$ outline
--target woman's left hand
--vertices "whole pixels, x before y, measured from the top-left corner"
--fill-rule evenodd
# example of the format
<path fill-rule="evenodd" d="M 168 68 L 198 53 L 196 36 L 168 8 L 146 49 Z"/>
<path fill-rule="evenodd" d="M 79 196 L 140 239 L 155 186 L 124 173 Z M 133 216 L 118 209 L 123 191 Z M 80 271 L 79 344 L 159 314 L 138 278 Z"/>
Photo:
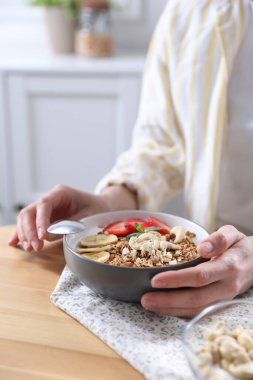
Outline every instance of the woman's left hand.
<path fill-rule="evenodd" d="M 212 259 L 195 267 L 174 271 L 167 271 L 154 276 L 151 282 L 152 287 L 157 288 L 172 289 L 169 291 L 158 291 L 145 294 L 142 298 L 141 303 L 144 308 L 159 314 L 166 315 L 186 317 L 192 317 L 205 307 L 219 301 L 232 299 L 239 294 L 244 292 L 250 288 L 253 284 L 253 237 L 247 237 L 232 226 L 228 225 L 222 227 L 200 243 L 197 248 L 200 256 Z M 189 287 L 189 289 L 176 289 L 182 287 Z"/>

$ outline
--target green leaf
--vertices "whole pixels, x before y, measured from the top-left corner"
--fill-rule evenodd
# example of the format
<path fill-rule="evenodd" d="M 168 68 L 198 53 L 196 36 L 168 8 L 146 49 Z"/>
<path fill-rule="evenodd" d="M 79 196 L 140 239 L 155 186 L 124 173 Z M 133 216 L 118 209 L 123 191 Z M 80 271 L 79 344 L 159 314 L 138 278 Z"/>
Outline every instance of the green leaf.
<path fill-rule="evenodd" d="M 62 4 L 61 5 L 61 0 L 33 0 L 32 2 L 31 0 L 31 5 L 38 6 L 43 6 L 47 7 L 56 6 L 61 6 Z"/>
<path fill-rule="evenodd" d="M 140 224 L 139 223 L 135 223 L 134 225 L 137 231 L 141 233 L 145 232 L 144 231 L 144 230 Z"/>
<path fill-rule="evenodd" d="M 127 240 L 131 240 L 129 239 L 133 236 L 138 236 L 141 234 L 139 233 L 132 233 L 130 234 L 125 237 L 126 239 Z"/>
<path fill-rule="evenodd" d="M 77 20 L 80 14 L 81 4 L 81 0 L 28 0 L 29 4 L 34 5 L 32 6 L 52 7 L 59 7 L 63 9 L 67 15 L 72 17 L 75 20 Z"/>
<path fill-rule="evenodd" d="M 146 228 L 144 232 L 157 231 L 161 230 L 161 227 L 157 227 L 153 226 L 153 227 Z"/>

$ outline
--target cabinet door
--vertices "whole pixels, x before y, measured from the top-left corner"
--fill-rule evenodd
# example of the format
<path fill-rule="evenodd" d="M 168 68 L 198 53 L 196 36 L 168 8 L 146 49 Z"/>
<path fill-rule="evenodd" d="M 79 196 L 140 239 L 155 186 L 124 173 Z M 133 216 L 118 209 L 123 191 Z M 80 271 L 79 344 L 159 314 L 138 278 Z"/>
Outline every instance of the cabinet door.
<path fill-rule="evenodd" d="M 4 149 L 5 145 L 4 143 L 5 137 L 4 131 L 5 131 L 4 127 L 5 123 L 4 108 L 4 84 L 3 77 L 0 73 L 0 225 L 4 224 L 3 223 L 3 212 L 5 200 L 4 185 L 4 173 L 6 162 Z"/>
<path fill-rule="evenodd" d="M 136 118 L 139 94 L 140 78 L 136 76 L 84 76 L 63 77 L 59 76 L 32 76 L 12 75 L 9 79 L 10 113 L 10 121 L 14 170 L 14 198 L 17 205 L 27 204 L 34 200 L 58 183 L 67 184 L 71 186 L 89 191 L 93 191 L 98 180 L 112 167 L 118 154 L 127 148 L 130 143 L 132 128 Z"/>
<path fill-rule="evenodd" d="M 0 72 L 0 225 L 7 224 L 14 222 L 15 218 L 15 214 L 13 211 L 13 195 L 11 183 L 12 183 L 12 167 L 9 130 L 7 127 L 7 107 L 8 103 L 7 94 L 7 83 L 6 78 L 4 74 Z"/>

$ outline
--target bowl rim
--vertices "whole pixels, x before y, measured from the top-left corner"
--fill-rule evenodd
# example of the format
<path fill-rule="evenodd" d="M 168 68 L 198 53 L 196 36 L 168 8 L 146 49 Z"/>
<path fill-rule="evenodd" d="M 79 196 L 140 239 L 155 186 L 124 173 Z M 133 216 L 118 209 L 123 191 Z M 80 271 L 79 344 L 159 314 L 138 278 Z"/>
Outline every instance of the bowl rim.
<path fill-rule="evenodd" d="M 111 214 L 115 215 L 125 213 L 127 214 L 132 213 L 144 213 L 148 215 L 161 216 L 169 216 L 178 218 L 180 220 L 185 220 L 201 228 L 208 234 L 208 231 L 204 227 L 199 224 L 192 221 L 186 218 L 164 212 L 154 212 L 146 210 L 118 210 L 114 211 L 111 211 L 93 214 L 83 218 L 79 219 L 79 221 L 83 222 L 87 219 L 94 216 L 102 217 Z M 186 263 L 182 263 L 180 264 L 172 265 L 168 266 L 154 267 L 130 267 L 124 266 L 110 265 L 111 268 L 117 268 L 122 270 L 126 270 L 126 269 L 130 270 L 149 271 L 156 269 L 160 269 L 164 268 L 172 270 L 176 267 L 178 271 L 181 267 L 183 269 Z M 68 242 L 68 235 L 64 235 L 63 240 L 64 244 L 66 245 L 68 250 L 77 257 L 86 261 L 96 263 L 96 265 L 100 265 L 108 267 L 108 264 L 95 261 L 88 258 L 79 254 L 71 248 Z M 200 256 L 193 260 L 189 261 L 189 263 L 195 263 L 195 261 L 200 261 L 202 258 L 204 263 L 206 260 Z M 203 263 L 201 261 L 199 264 Z M 71 234 L 72 236 L 75 234 Z"/>
<path fill-rule="evenodd" d="M 204 317 L 213 312 L 221 309 L 227 306 L 230 306 L 238 304 L 247 304 L 253 307 L 253 301 L 246 298 L 247 299 L 236 299 L 217 302 L 204 308 L 184 326 L 181 332 L 181 341 L 183 346 L 183 350 L 188 361 L 189 361 L 187 350 L 192 354 L 196 355 L 196 353 L 189 342 L 187 340 L 187 334 L 194 325 Z M 203 361 L 200 357 L 199 359 L 201 363 L 201 360 L 203 364 L 211 370 L 217 371 L 215 372 L 220 374 L 229 380 L 240 380 L 241 378 L 236 377 L 227 371 L 222 368 L 215 365 L 209 364 Z"/>

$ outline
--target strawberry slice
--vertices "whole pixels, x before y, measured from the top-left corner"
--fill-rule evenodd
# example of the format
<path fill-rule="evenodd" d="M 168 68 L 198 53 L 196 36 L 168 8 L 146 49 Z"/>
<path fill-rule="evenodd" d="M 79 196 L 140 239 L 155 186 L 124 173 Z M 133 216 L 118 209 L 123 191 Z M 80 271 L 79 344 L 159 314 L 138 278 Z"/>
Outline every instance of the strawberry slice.
<path fill-rule="evenodd" d="M 143 230 L 145 231 L 145 230 L 150 228 L 151 227 L 158 227 L 152 224 L 152 226 L 149 221 L 145 221 L 142 225 Z M 160 232 L 158 229 L 157 232 Z"/>
<path fill-rule="evenodd" d="M 162 234 L 168 234 L 169 232 L 169 227 L 161 221 L 155 217 L 153 216 L 148 216 L 147 219 L 147 223 L 149 227 L 159 227 L 159 228 L 158 232 Z"/>
<path fill-rule="evenodd" d="M 147 223 L 142 219 L 138 218 L 131 218 L 133 219 L 128 219 L 125 223 L 126 228 L 130 231 L 129 233 L 139 232 L 138 231 L 136 228 L 136 223 L 137 223 L 144 229 L 142 230 L 146 229 L 142 226 Z"/>
<path fill-rule="evenodd" d="M 114 235 L 123 237 L 124 236 L 125 236 L 132 232 L 126 227 L 125 222 L 121 221 L 117 221 L 107 226 L 103 229 L 103 233 L 106 232 L 110 234 L 114 234 Z"/>

